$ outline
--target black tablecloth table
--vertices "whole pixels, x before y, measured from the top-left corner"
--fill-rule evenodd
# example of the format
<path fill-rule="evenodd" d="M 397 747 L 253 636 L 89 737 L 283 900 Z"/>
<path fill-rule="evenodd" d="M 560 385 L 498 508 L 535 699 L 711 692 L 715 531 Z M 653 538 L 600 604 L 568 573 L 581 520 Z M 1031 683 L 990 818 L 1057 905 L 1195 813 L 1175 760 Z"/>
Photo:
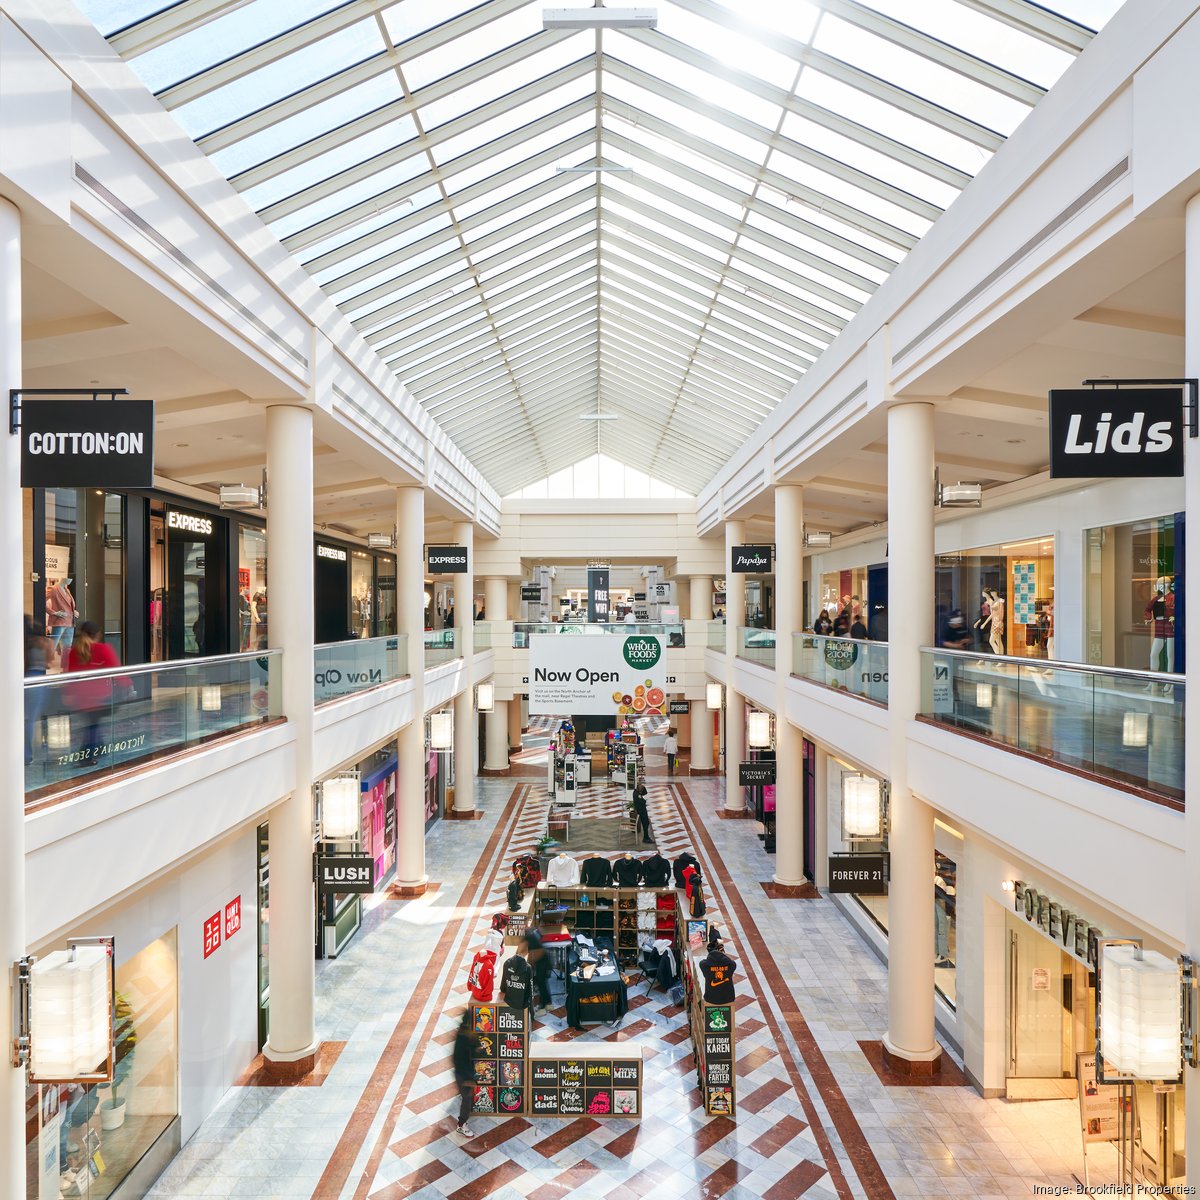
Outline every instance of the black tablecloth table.
<path fill-rule="evenodd" d="M 607 977 L 595 976 L 589 981 L 579 978 L 573 973 L 566 978 L 567 989 L 566 1008 L 568 1026 L 579 1029 L 586 1023 L 604 1022 L 613 1023 L 620 1019 L 628 1010 L 628 996 L 626 984 L 619 973 Z"/>

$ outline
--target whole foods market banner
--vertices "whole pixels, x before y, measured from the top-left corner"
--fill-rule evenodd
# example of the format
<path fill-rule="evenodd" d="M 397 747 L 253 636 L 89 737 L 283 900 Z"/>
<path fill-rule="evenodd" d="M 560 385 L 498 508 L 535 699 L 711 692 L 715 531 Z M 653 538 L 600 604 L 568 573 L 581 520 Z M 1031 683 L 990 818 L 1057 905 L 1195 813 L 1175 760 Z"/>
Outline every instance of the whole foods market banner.
<path fill-rule="evenodd" d="M 529 712 L 536 715 L 594 715 L 637 716 L 664 713 L 667 700 L 664 688 L 666 667 L 665 640 L 659 636 L 620 633 L 587 635 L 537 634 L 530 636 Z"/>

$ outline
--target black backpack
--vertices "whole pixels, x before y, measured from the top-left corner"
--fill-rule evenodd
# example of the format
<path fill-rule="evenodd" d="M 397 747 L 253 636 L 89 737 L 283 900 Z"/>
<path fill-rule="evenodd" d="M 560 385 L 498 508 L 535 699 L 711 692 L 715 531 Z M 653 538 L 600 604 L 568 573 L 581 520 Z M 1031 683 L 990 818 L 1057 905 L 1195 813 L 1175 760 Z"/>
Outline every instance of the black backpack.
<path fill-rule="evenodd" d="M 706 912 L 706 907 L 703 895 L 703 883 L 698 874 L 692 877 L 692 894 L 690 902 L 690 917 L 695 918 L 703 918 Z"/>

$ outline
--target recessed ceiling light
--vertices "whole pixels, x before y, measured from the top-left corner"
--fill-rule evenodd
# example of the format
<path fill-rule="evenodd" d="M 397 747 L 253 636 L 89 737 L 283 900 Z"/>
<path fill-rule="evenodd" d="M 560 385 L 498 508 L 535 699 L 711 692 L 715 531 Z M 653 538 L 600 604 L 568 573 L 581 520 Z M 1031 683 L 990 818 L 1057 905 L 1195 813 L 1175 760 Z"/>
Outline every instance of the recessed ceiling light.
<path fill-rule="evenodd" d="M 1022 438 L 1010 438 L 1006 440 L 1008 444 L 1013 445 L 1017 445 L 1024 444 L 1026 439 Z"/>
<path fill-rule="evenodd" d="M 191 444 L 187 442 L 178 442 L 172 444 L 174 448 L 186 448 Z"/>

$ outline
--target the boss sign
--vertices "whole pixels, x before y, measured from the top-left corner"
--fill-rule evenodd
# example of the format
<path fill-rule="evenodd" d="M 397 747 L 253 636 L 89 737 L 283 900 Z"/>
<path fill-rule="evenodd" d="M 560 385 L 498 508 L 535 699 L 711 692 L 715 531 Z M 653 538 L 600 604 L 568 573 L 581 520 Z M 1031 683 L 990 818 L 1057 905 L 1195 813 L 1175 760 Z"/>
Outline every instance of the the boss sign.
<path fill-rule="evenodd" d="M 1050 392 L 1050 475 L 1057 478 L 1107 477 L 1177 477 L 1183 474 L 1183 394 L 1180 388 L 1129 388 L 1121 389 L 1057 389 Z"/>

